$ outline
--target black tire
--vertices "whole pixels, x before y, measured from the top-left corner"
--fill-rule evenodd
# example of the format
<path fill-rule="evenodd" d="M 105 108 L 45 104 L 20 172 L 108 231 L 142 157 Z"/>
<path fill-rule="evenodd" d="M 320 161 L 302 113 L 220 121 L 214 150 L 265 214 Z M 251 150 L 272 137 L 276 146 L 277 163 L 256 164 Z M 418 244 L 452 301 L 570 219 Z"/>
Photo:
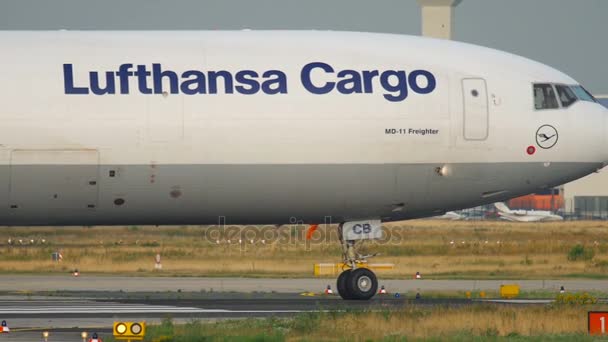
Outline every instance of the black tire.
<path fill-rule="evenodd" d="M 376 293 L 378 288 L 378 283 L 377 279 L 375 275 L 371 270 L 364 268 L 359 268 L 352 271 L 346 282 L 346 288 L 347 292 L 351 295 L 352 299 L 363 300 L 368 300 L 372 298 Z"/>
<path fill-rule="evenodd" d="M 337 286 L 338 294 L 344 299 L 353 299 L 347 288 L 347 283 L 351 273 L 351 270 L 346 270 L 341 273 L 337 279 Z"/>

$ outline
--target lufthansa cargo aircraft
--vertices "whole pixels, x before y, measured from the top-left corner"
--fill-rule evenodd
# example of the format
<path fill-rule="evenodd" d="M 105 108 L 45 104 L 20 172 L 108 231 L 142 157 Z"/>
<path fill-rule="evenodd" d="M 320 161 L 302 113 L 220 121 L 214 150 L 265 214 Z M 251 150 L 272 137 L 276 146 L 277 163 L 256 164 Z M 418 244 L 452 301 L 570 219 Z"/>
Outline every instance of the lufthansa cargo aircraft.
<path fill-rule="evenodd" d="M 362 239 L 377 238 L 381 222 L 440 215 L 449 211 L 500 201 L 577 179 L 603 167 L 608 159 L 606 147 L 607 111 L 576 80 L 548 66 L 507 53 L 457 42 L 388 34 L 286 31 L 184 32 L 4 32 L 0 33 L 0 221 L 5 225 L 215 224 L 221 216 L 230 224 L 285 224 L 295 220 L 315 224 L 331 221 L 339 224 L 344 260 L 350 266 L 337 281 L 342 298 L 367 299 L 374 295 L 378 283 L 373 273 L 358 263 L 363 258 L 354 247 Z"/>

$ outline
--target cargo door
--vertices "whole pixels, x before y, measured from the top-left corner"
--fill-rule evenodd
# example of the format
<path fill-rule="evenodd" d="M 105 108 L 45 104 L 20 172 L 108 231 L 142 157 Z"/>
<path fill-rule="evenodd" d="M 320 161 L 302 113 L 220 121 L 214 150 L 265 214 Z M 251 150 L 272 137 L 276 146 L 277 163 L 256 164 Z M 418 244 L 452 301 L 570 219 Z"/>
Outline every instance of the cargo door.
<path fill-rule="evenodd" d="M 462 80 L 463 97 L 464 111 L 463 109 L 464 116 L 463 120 L 464 132 L 464 140 L 483 140 L 487 139 L 489 126 L 488 109 L 488 100 L 486 83 L 484 79 L 478 78 L 467 78 Z"/>
<path fill-rule="evenodd" d="M 9 203 L 10 209 L 15 211 L 26 210 L 69 209 L 93 209 L 97 207 L 98 198 L 99 154 L 97 150 L 14 150 L 11 154 Z"/>

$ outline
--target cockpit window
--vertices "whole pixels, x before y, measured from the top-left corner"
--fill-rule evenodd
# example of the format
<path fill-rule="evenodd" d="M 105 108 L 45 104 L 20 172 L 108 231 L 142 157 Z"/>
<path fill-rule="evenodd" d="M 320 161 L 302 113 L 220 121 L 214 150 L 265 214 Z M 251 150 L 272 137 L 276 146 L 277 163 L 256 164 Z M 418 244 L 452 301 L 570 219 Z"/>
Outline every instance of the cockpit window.
<path fill-rule="evenodd" d="M 553 86 L 550 84 L 534 84 L 534 100 L 536 109 L 555 109 L 559 108 L 559 106 L 555 92 Z"/>
<path fill-rule="evenodd" d="M 555 85 L 556 90 L 559 98 L 563 107 L 568 107 L 577 101 L 577 97 L 571 89 L 570 87 L 563 85 Z"/>
<path fill-rule="evenodd" d="M 583 87 L 579 85 L 575 85 L 570 87 L 578 99 L 583 100 L 581 101 L 597 102 L 597 100 Z"/>

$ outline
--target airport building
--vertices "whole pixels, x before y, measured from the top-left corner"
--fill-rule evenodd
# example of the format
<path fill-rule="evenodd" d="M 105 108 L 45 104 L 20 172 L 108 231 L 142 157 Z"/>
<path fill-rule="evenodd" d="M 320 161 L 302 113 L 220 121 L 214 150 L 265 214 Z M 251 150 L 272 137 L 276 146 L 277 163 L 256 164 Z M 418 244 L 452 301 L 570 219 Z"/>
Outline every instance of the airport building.
<path fill-rule="evenodd" d="M 576 181 L 564 185 L 564 208 L 565 212 L 572 213 L 581 218 L 592 219 L 608 219 L 608 169 L 605 168 L 599 172 L 585 177 Z"/>

